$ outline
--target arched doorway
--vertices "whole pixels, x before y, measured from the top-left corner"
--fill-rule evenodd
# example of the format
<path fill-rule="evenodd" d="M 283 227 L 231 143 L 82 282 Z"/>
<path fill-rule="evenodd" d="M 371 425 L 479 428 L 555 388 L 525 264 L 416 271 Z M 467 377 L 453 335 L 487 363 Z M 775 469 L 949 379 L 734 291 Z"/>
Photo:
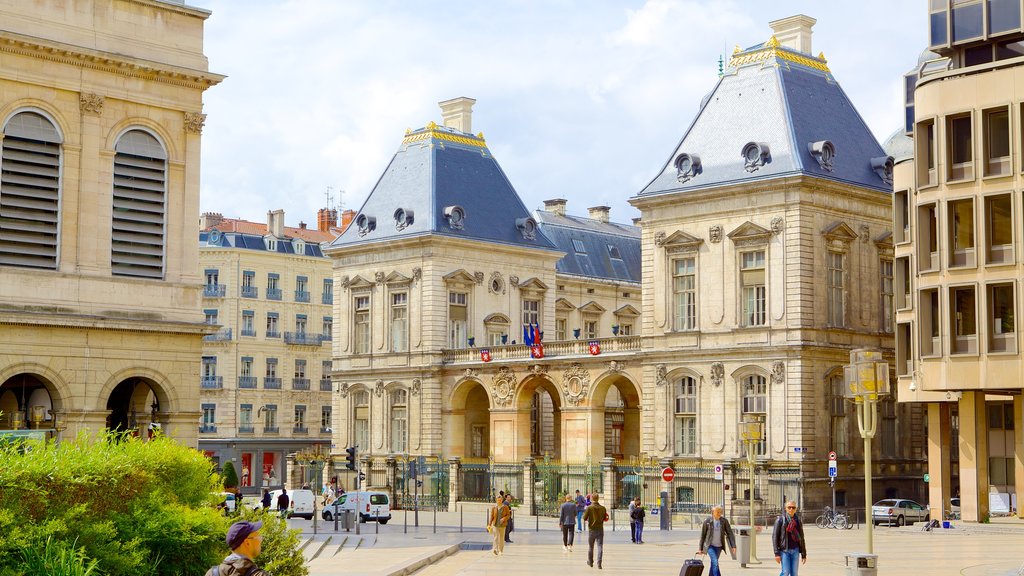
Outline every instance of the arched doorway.
<path fill-rule="evenodd" d="M 152 382 L 144 378 L 129 378 L 119 383 L 112 391 L 108 398 L 106 407 L 109 412 L 106 421 L 106 428 L 113 431 L 129 431 L 133 434 L 138 434 L 140 430 L 152 430 L 151 424 L 155 423 L 161 407 L 157 390 Z"/>
<path fill-rule="evenodd" d="M 59 398 L 51 395 L 50 383 L 41 377 L 30 373 L 20 373 L 9 378 L 0 385 L 0 429 L 9 431 L 26 430 L 42 430 L 51 431 L 55 428 L 54 411 L 59 409 Z"/>
<path fill-rule="evenodd" d="M 490 403 L 486 388 L 477 380 L 466 380 L 457 385 L 452 395 L 447 442 L 447 452 L 464 459 L 485 459 L 490 457 Z"/>
<path fill-rule="evenodd" d="M 621 374 L 615 374 L 600 380 L 595 387 L 591 403 L 591 453 L 603 457 L 612 457 L 620 460 L 639 455 L 641 450 L 640 427 L 640 395 L 637 386 L 628 378 Z"/>
<path fill-rule="evenodd" d="M 516 398 L 517 432 L 517 454 L 528 455 L 538 459 L 547 456 L 558 460 L 562 454 L 561 413 L 561 398 L 555 384 L 544 375 L 536 375 L 525 379 Z"/>

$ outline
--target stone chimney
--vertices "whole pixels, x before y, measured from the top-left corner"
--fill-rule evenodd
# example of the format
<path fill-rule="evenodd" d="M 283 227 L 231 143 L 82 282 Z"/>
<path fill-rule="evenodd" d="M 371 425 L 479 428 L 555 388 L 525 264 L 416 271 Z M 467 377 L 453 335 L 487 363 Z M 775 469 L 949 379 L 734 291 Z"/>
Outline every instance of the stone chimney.
<path fill-rule="evenodd" d="M 596 206 L 588 209 L 589 217 L 594 220 L 604 223 L 609 223 L 610 206 Z"/>
<path fill-rule="evenodd" d="M 357 213 L 353 210 L 343 210 L 341 217 L 341 228 L 343 232 L 350 225 L 354 218 Z"/>
<path fill-rule="evenodd" d="M 322 232 L 329 232 L 330 228 L 337 227 L 338 217 L 337 210 L 332 208 L 323 208 L 318 211 L 317 229 Z"/>
<path fill-rule="evenodd" d="M 207 230 L 223 222 L 223 217 L 222 213 L 206 212 L 201 215 L 200 222 L 200 230 Z"/>
<path fill-rule="evenodd" d="M 770 22 L 769 25 L 772 29 L 776 40 L 783 46 L 808 55 L 812 55 L 812 28 L 817 19 L 803 15 L 797 15 Z"/>
<path fill-rule="evenodd" d="M 284 209 L 276 209 L 278 210 L 268 211 L 267 232 L 277 238 L 284 238 Z"/>
<path fill-rule="evenodd" d="M 566 212 L 567 199 L 557 198 L 555 199 L 545 200 L 544 203 L 545 211 L 561 216 L 565 216 Z"/>
<path fill-rule="evenodd" d="M 443 125 L 466 133 L 472 133 L 472 107 L 477 100 L 466 97 L 460 97 L 440 102 L 439 105 L 441 108 Z"/>

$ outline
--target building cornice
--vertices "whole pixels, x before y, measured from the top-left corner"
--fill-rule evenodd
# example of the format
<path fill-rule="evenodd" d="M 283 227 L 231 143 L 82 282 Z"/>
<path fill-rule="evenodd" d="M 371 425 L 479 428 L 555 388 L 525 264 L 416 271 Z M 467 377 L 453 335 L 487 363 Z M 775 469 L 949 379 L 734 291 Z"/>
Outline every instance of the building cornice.
<path fill-rule="evenodd" d="M 130 3 L 143 5 L 181 14 L 197 17 L 206 20 L 212 13 L 211 11 L 201 8 L 190 6 L 180 3 L 174 3 L 162 0 L 126 0 Z"/>
<path fill-rule="evenodd" d="M 217 327 L 201 322 L 184 322 L 154 319 L 140 313 L 137 317 L 117 318 L 106 316 L 73 313 L 52 309 L 24 310 L 0 308 L 0 325 L 19 325 L 138 332 L 174 333 L 200 335 L 212 334 L 217 331 Z"/>
<path fill-rule="evenodd" d="M 53 62 L 86 68 L 129 77 L 137 78 L 196 89 L 205 90 L 221 82 L 226 76 L 205 71 L 176 66 L 73 45 L 26 35 L 0 29 L 0 53 L 9 53 L 32 57 Z M 155 2 L 144 2 L 149 5 Z"/>

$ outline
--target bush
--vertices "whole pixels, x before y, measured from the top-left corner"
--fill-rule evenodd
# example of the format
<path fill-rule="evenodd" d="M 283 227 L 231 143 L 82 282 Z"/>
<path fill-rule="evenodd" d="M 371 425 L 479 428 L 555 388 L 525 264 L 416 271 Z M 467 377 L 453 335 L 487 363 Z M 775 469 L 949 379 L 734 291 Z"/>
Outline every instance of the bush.
<path fill-rule="evenodd" d="M 254 510 L 243 507 L 240 516 L 235 520 L 262 521 L 263 527 L 260 532 L 262 536 L 261 554 L 256 560 L 259 566 L 275 576 L 307 576 L 308 572 L 303 555 L 299 548 L 299 530 L 289 530 L 286 523 L 276 511 L 260 509 Z M 226 554 L 227 549 L 225 544 L 224 549 Z"/>
<path fill-rule="evenodd" d="M 239 484 L 238 477 L 234 467 L 233 463 L 229 461 L 224 465 L 222 474 L 223 478 L 223 485 L 225 489 L 237 488 Z"/>
<path fill-rule="evenodd" d="M 0 576 L 31 574 L 110 576 L 163 575 L 201 576 L 226 555 L 224 538 L 229 522 L 214 507 L 223 482 L 208 459 L 199 452 L 160 436 L 148 442 L 122 433 L 96 436 L 82 435 L 70 442 L 29 442 L 0 444 Z M 306 574 L 297 550 L 297 537 L 281 527 L 267 549 L 282 568 L 274 576 L 301 576 Z M 296 571 L 289 562 L 296 555 L 300 562 Z M 268 535 L 276 530 L 272 526 L 264 531 Z"/>

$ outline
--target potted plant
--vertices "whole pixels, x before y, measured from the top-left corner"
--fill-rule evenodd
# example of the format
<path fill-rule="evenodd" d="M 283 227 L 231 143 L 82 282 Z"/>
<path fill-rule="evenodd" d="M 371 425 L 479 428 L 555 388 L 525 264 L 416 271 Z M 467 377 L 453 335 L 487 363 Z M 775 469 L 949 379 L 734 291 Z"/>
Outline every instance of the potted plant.
<path fill-rule="evenodd" d="M 475 337 L 473 336 L 469 336 L 468 339 L 468 343 L 469 347 L 474 347 L 475 345 Z"/>
<path fill-rule="evenodd" d="M 620 328 L 618 324 L 614 324 L 613 323 L 612 328 L 613 335 L 617 336 L 619 332 L 619 328 Z"/>

